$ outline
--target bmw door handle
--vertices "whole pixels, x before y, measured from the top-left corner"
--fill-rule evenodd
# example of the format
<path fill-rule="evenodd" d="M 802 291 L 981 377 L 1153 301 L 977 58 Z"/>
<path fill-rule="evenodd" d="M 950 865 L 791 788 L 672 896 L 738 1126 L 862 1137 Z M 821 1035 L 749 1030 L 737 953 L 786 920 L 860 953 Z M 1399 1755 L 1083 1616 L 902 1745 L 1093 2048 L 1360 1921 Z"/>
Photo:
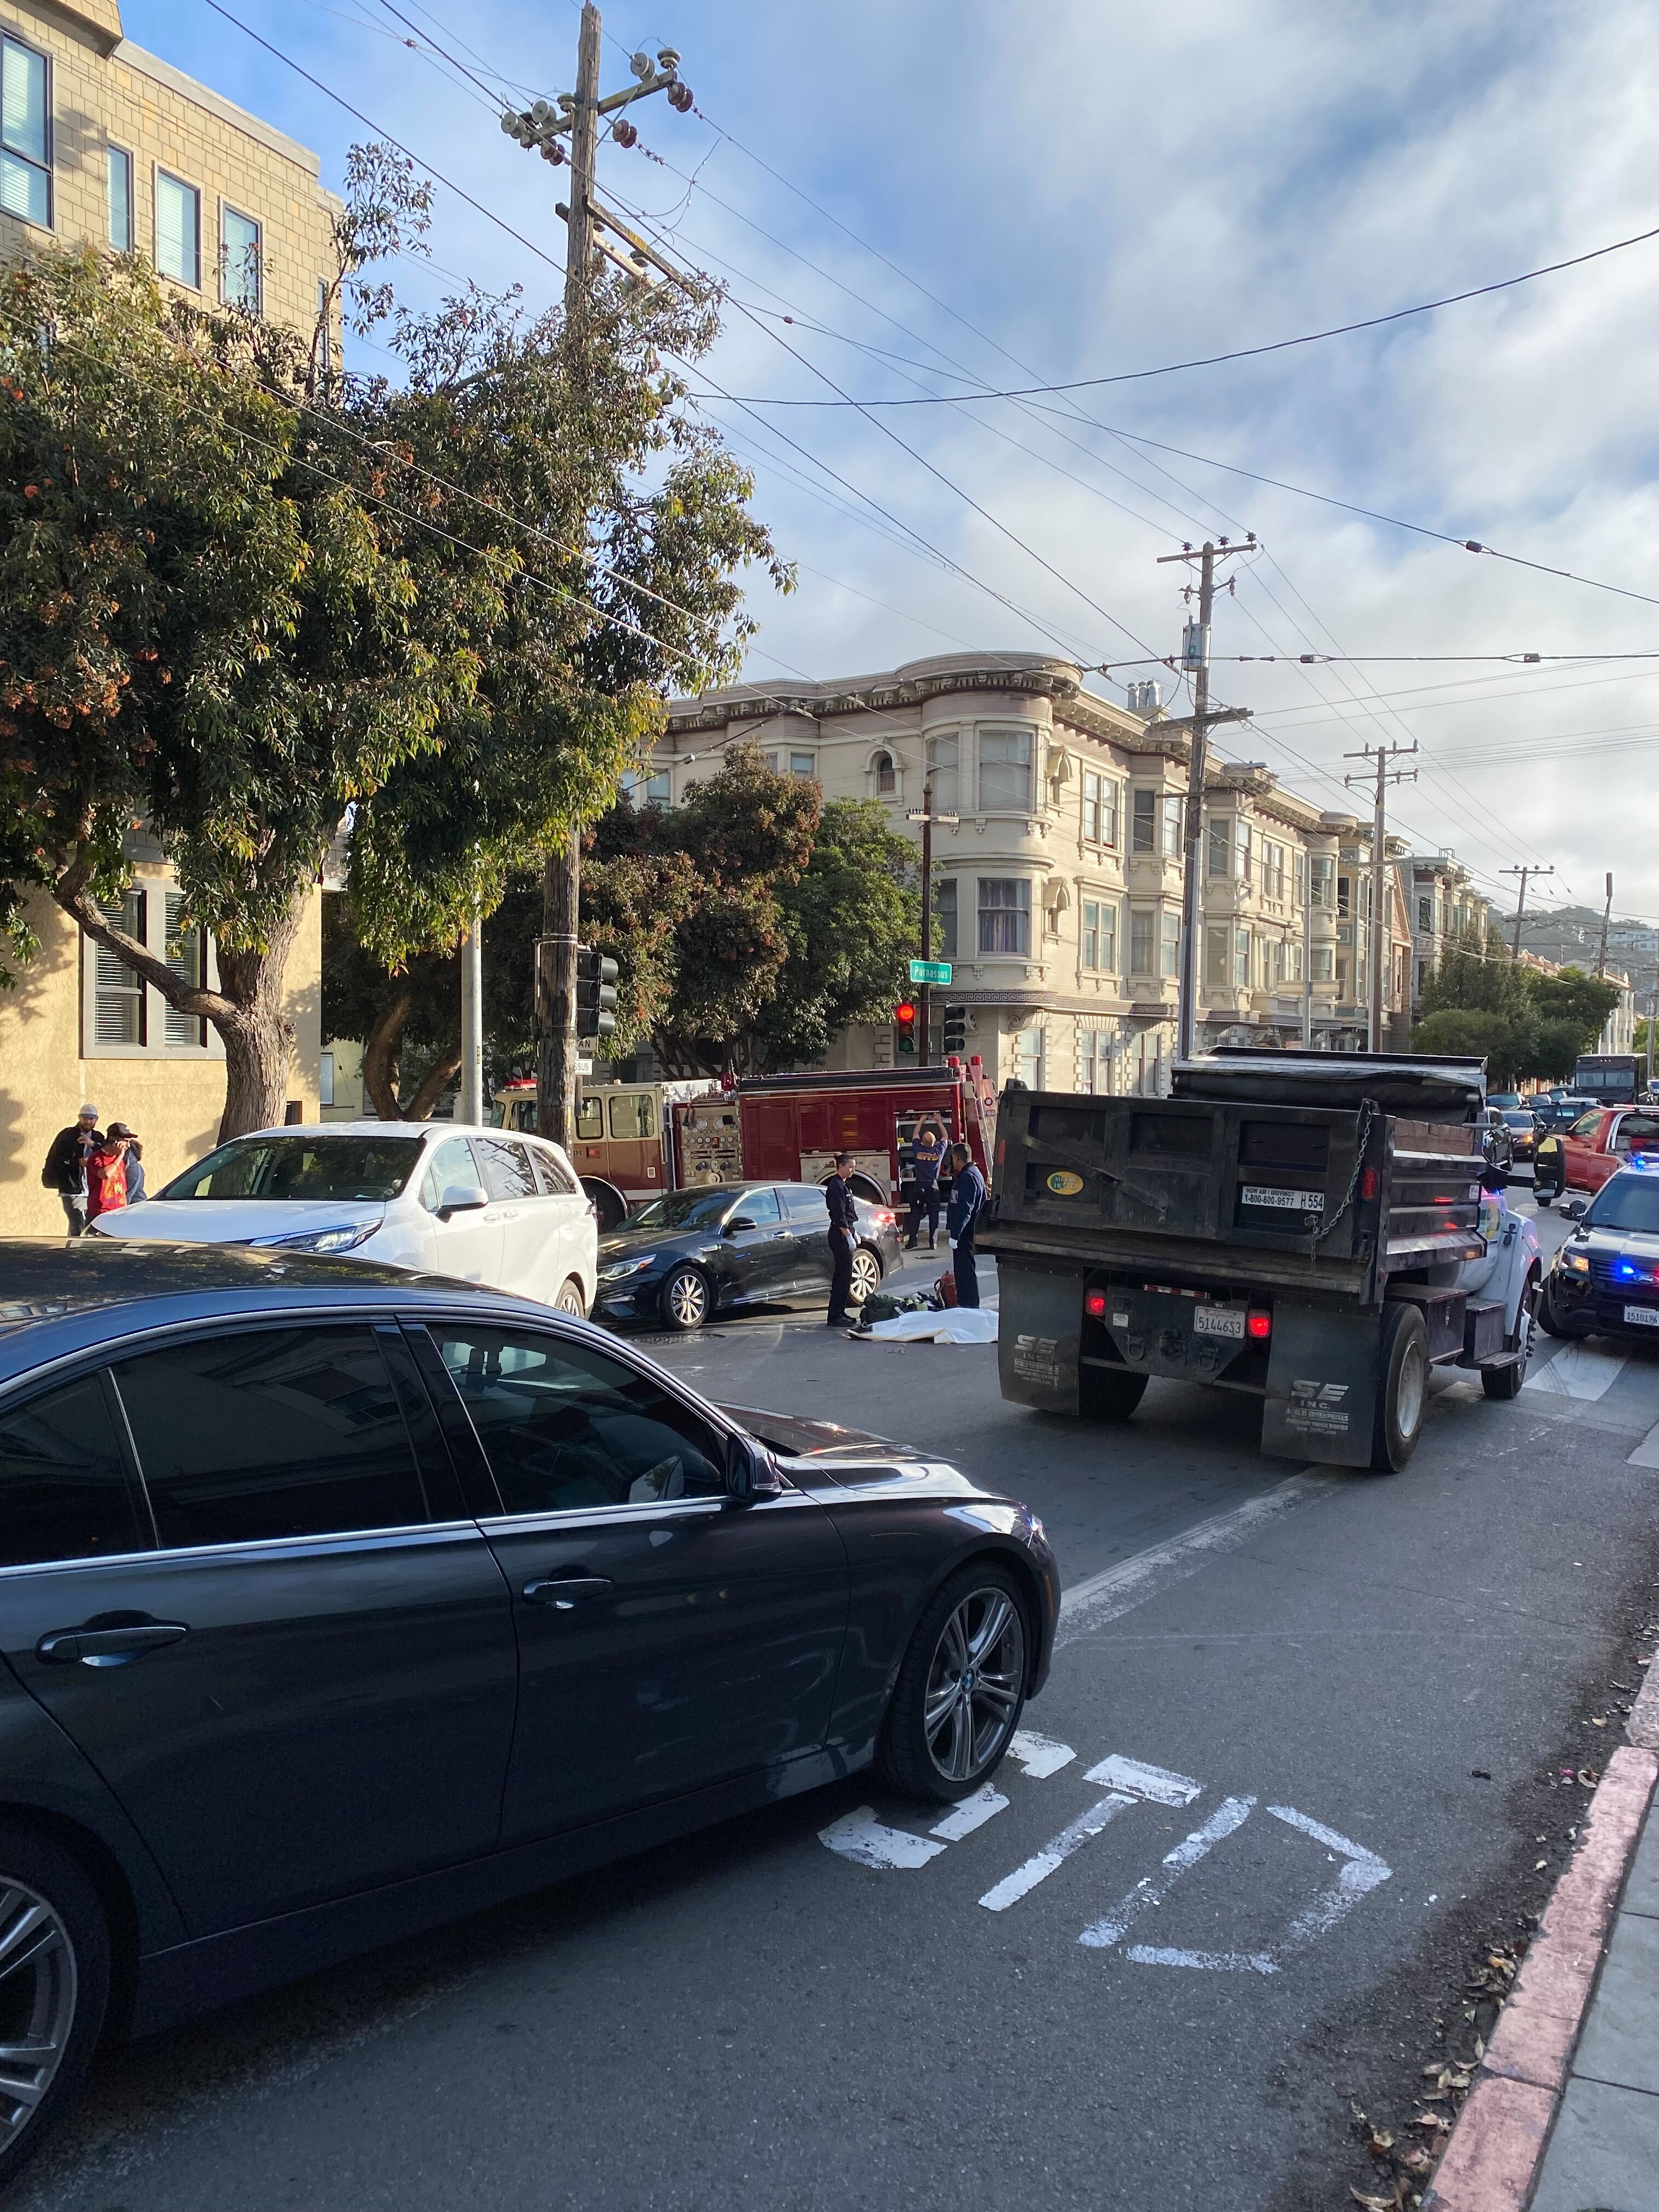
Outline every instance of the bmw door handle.
<path fill-rule="evenodd" d="M 615 1587 L 611 1578 L 583 1574 L 577 1574 L 529 1583 L 522 1589 L 526 1601 L 568 1611 L 580 1602 L 608 1593 Z"/>
<path fill-rule="evenodd" d="M 36 1655 L 43 1662 L 58 1664 L 78 1662 L 99 1668 L 129 1664 L 153 1652 L 180 1641 L 190 1632 L 185 1624 L 149 1622 L 106 1626 L 90 1626 L 46 1634 L 36 1644 Z"/>

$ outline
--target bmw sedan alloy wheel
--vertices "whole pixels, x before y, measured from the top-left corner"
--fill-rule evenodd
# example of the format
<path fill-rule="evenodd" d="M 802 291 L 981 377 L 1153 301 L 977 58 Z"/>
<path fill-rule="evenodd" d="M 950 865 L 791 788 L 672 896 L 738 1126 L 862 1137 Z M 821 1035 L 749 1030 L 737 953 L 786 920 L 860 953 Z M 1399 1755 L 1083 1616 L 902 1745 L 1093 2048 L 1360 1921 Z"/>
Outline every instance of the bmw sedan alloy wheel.
<path fill-rule="evenodd" d="M 51 1838 L 0 1822 L 0 2184 L 9 2179 L 49 2130 L 54 2112 L 74 2095 L 84 2076 L 102 2024 L 109 1981 L 109 1940 L 98 1897 L 81 1866 Z"/>
<path fill-rule="evenodd" d="M 951 1784 L 969 1781 L 991 1765 L 1005 1748 L 1020 1708 L 1025 1667 L 1025 1638 L 1018 1607 L 1003 1589 L 993 1584 L 969 1592 L 951 1611 L 939 1635 L 929 1674 L 923 1722 L 930 1753 L 941 1776 Z"/>

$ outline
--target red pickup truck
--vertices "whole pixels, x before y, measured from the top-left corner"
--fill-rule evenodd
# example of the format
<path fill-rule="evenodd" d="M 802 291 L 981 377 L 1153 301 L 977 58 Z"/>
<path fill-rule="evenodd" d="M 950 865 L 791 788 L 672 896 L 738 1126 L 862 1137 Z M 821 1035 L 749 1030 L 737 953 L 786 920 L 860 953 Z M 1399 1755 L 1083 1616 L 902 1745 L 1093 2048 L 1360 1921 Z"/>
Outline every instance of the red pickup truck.
<path fill-rule="evenodd" d="M 1547 1205 L 1570 1189 L 1594 1194 L 1620 1170 L 1638 1158 L 1659 1153 L 1659 1109 L 1643 1106 L 1594 1107 L 1563 1131 L 1539 1140 L 1534 1159 L 1534 1189 L 1538 1204 Z"/>

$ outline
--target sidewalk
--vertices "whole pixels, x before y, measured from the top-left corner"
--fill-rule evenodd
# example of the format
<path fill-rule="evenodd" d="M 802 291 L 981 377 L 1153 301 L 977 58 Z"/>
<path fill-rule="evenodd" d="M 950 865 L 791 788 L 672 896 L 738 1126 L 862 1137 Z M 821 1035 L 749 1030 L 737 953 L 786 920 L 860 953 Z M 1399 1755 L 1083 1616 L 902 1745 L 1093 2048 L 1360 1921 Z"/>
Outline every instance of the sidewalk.
<path fill-rule="evenodd" d="M 1592 1801 L 1583 1840 L 1555 1889 L 1424 2202 L 1424 2212 L 1659 2212 L 1659 1658 L 1650 1664 L 1626 1728 L 1630 1741 L 1614 1752 Z"/>
<path fill-rule="evenodd" d="M 1572 2060 L 1531 2204 L 1531 2212 L 1652 2212 L 1659 2206 L 1659 1798 L 1650 1807 L 1591 2002 Z"/>

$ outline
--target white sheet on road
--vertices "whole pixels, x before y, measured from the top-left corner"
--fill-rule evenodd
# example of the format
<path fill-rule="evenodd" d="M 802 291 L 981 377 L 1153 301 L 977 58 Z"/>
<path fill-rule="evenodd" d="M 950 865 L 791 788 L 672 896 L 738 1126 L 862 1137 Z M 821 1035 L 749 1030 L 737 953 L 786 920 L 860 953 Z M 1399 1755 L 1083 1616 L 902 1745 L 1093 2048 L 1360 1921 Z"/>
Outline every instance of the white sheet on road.
<path fill-rule="evenodd" d="M 999 1332 L 997 1311 L 982 1308 L 906 1312 L 873 1324 L 868 1332 L 860 1332 L 859 1340 L 890 1342 L 930 1342 L 947 1344 L 994 1344 Z"/>

